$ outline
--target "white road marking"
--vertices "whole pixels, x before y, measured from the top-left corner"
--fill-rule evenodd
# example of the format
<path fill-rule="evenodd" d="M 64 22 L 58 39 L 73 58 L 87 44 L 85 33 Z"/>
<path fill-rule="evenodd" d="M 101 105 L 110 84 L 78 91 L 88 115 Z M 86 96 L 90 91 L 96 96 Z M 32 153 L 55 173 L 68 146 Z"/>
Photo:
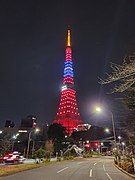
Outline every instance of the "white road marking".
<path fill-rule="evenodd" d="M 90 169 L 90 172 L 89 177 L 92 177 L 92 169 Z"/>
<path fill-rule="evenodd" d="M 94 163 L 94 167 L 96 164 L 98 163 Z"/>
<path fill-rule="evenodd" d="M 106 173 L 106 174 L 110 180 L 112 180 L 112 179 L 108 173 Z"/>
<path fill-rule="evenodd" d="M 56 172 L 59 173 L 69 168 L 70 167 L 66 167 L 60 170 Z"/>
<path fill-rule="evenodd" d="M 103 167 L 104 171 L 106 171 L 104 164 Z"/>

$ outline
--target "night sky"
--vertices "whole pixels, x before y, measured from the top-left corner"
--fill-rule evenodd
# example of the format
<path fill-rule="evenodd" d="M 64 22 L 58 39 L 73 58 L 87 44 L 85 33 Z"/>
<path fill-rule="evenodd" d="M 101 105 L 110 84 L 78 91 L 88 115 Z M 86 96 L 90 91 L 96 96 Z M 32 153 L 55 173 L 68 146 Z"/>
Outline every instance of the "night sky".
<path fill-rule="evenodd" d="M 76 0 L 53 0 L 48 1 L 42 0 L 1 0 L 0 3 L 0 126 L 3 127 L 6 120 L 11 120 L 15 122 L 16 126 L 20 126 L 20 120 L 30 114 L 36 115 L 38 119 L 38 124 L 47 123 L 51 123 L 55 116 L 59 105 L 61 84 L 63 79 L 63 71 L 64 65 L 67 30 L 69 24 L 71 28 L 71 34 L 73 53 L 75 88 L 76 86 L 78 104 L 81 116 L 84 122 L 94 122 L 98 125 L 106 126 L 108 122 L 104 119 L 107 117 L 94 117 L 92 111 L 92 106 L 97 103 L 102 103 L 113 111 L 117 124 L 119 119 L 123 114 L 123 110 L 121 105 L 113 100 L 110 96 L 105 94 L 108 90 L 105 85 L 102 87 L 98 82 L 98 77 L 104 78 L 106 72 L 110 72 L 110 61 L 121 64 L 125 55 L 133 52 L 135 48 L 135 1 L 123 0 L 86 0 L 82 1 Z"/>

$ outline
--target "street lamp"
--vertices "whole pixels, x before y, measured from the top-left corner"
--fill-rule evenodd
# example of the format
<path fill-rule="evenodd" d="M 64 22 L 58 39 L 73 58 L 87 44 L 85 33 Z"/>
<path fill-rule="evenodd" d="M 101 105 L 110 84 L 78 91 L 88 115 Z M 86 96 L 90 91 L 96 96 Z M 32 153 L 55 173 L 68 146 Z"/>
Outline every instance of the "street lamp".
<path fill-rule="evenodd" d="M 124 142 L 120 143 L 122 144 L 122 148 L 123 156 L 124 158 L 124 156 L 125 152 L 124 154 L 125 148 L 125 143 Z"/>
<path fill-rule="evenodd" d="M 120 145 L 120 140 L 123 138 L 120 136 L 118 136 L 119 142 Z"/>
<path fill-rule="evenodd" d="M 110 111 L 109 111 L 111 115 L 111 118 L 113 131 L 114 138 L 115 146 L 116 148 L 116 136 L 115 127 L 113 113 Z M 95 108 L 96 112 L 101 112 L 103 110 L 99 107 L 97 107 Z"/>
<path fill-rule="evenodd" d="M 121 143 L 120 142 L 122 138 L 121 136 L 118 136 L 119 144 L 118 142 L 119 147 L 118 145 L 119 149 L 118 148 L 119 152 L 120 154 L 121 145 L 120 147 Z"/>
<path fill-rule="evenodd" d="M 106 133 L 110 133 L 110 129 L 109 128 L 105 128 L 104 130 Z"/>
<path fill-rule="evenodd" d="M 96 112 L 101 112 L 101 108 L 100 107 L 96 107 L 95 111 L 96 109 Z"/>
<path fill-rule="evenodd" d="M 13 152 L 14 148 L 15 141 L 19 135 L 19 133 L 15 134 L 17 135 L 13 135 L 12 139 L 13 139 L 12 146 L 12 150 Z"/>
<path fill-rule="evenodd" d="M 30 145 L 31 137 L 32 132 L 35 132 L 33 131 L 38 132 L 41 130 L 38 128 L 35 129 L 33 129 L 29 132 L 28 139 L 27 149 L 26 156 L 27 160 L 28 159 L 29 153 L 29 149 Z"/>

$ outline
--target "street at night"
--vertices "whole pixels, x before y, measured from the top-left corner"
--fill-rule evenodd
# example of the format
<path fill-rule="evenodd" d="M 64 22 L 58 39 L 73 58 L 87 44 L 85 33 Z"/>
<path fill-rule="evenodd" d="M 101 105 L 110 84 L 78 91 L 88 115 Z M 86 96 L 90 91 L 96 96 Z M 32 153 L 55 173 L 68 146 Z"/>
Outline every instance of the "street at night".
<path fill-rule="evenodd" d="M 57 1 L 33 0 L 22 1 L 14 0 L 0 0 L 0 20 L 1 24 L 0 33 L 0 120 L 0 179 L 5 180 L 87 180 L 91 179 L 96 180 L 129 180 L 135 177 L 135 1 L 123 0 L 88 0 L 84 1 L 78 0 L 61 0 Z"/>
<path fill-rule="evenodd" d="M 88 179 L 97 180 L 128 180 L 133 179 L 128 176 L 124 174 L 114 166 L 113 159 L 112 157 L 106 157 L 102 158 L 98 158 L 84 159 L 81 158 L 77 160 L 75 160 L 64 162 L 57 162 L 56 164 L 47 166 L 46 167 L 38 168 L 31 170 L 19 173 L 5 177 L 0 178 L 0 179 L 5 180 L 53 180 L 58 180 L 62 179 L 67 180 L 90 180 Z"/>

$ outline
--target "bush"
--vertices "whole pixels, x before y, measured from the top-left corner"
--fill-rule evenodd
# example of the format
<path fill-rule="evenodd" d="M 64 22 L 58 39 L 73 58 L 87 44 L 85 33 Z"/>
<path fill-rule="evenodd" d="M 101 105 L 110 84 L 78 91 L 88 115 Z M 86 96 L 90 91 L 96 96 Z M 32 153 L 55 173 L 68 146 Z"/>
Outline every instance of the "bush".
<path fill-rule="evenodd" d="M 50 157 L 51 155 L 50 151 L 45 151 L 45 155 L 46 161 L 50 161 Z"/>
<path fill-rule="evenodd" d="M 64 156 L 64 160 L 71 160 L 75 158 L 72 156 Z"/>
<path fill-rule="evenodd" d="M 133 173 L 134 171 L 133 164 L 129 159 L 125 159 L 123 160 L 119 162 L 118 161 L 118 166 L 121 167 L 121 168 L 129 173 Z"/>
<path fill-rule="evenodd" d="M 84 158 L 88 158 L 92 157 L 92 154 L 84 154 L 83 156 Z"/>
<path fill-rule="evenodd" d="M 64 153 L 64 156 L 77 156 L 77 155 L 74 149 L 69 150 L 71 149 L 68 150 L 68 151 Z"/>
<path fill-rule="evenodd" d="M 87 155 L 85 154 L 84 153 L 83 158 L 87 158 Z"/>
<path fill-rule="evenodd" d="M 38 159 L 40 160 L 36 162 L 39 163 L 40 161 L 44 161 L 44 157 L 46 160 L 46 161 L 50 161 L 50 155 L 51 155 L 50 151 L 47 151 L 41 148 L 39 149 L 38 150 L 34 152 L 33 157 L 35 160 Z"/>
<path fill-rule="evenodd" d="M 39 149 L 38 150 L 34 152 L 33 157 L 36 161 L 37 158 L 40 160 L 35 162 L 39 163 L 41 160 L 42 159 L 45 157 L 45 150 L 41 148 Z"/>
<path fill-rule="evenodd" d="M 128 162 L 127 161 L 125 170 L 129 173 L 133 173 L 134 171 L 134 169 L 132 163 Z"/>
<path fill-rule="evenodd" d="M 118 165 L 121 169 L 122 166 L 121 161 L 119 161 L 118 164 Z"/>
<path fill-rule="evenodd" d="M 57 161 L 61 162 L 59 161 L 61 161 L 61 157 L 57 157 Z"/>
<path fill-rule="evenodd" d="M 73 160 L 75 158 L 73 156 L 69 156 L 69 160 Z"/>

